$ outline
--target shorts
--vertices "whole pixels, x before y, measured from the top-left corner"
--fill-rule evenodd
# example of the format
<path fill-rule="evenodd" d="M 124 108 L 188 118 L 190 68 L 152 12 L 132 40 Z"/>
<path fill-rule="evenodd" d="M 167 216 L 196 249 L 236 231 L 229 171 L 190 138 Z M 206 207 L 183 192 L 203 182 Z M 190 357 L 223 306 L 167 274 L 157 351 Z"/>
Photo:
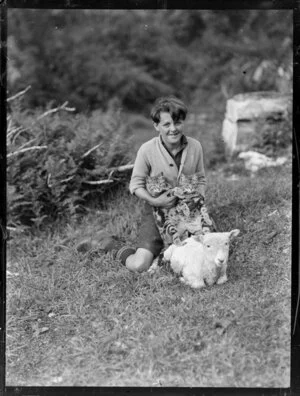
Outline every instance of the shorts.
<path fill-rule="evenodd" d="M 149 204 L 145 203 L 144 209 L 142 213 L 141 225 L 140 227 L 139 234 L 136 247 L 139 248 L 143 248 L 149 250 L 154 256 L 154 257 L 158 256 L 162 249 L 163 249 L 164 245 L 163 241 L 160 235 L 153 216 L 152 208 Z"/>

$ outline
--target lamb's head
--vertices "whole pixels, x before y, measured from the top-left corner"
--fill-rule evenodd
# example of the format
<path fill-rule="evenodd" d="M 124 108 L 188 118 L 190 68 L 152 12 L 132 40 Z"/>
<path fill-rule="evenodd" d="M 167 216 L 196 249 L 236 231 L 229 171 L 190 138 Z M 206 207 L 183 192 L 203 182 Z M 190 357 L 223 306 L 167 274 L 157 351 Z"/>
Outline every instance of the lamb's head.
<path fill-rule="evenodd" d="M 229 252 L 229 245 L 231 240 L 238 235 L 240 231 L 237 228 L 229 232 L 222 232 L 208 233 L 201 235 L 195 236 L 194 238 L 202 243 L 205 255 L 205 256 L 209 261 L 213 261 L 216 265 L 220 267 L 227 264 Z"/>

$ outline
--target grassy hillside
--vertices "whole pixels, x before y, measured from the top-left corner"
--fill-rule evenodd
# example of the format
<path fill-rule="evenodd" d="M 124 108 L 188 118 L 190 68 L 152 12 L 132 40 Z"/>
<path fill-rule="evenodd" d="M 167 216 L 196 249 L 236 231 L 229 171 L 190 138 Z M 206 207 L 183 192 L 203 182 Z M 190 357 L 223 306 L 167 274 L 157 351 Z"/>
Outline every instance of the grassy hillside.
<path fill-rule="evenodd" d="M 242 231 L 231 247 L 228 274 L 229 281 L 224 285 L 195 291 L 181 284 L 173 274 L 165 270 L 153 275 L 131 273 L 108 255 L 97 253 L 83 255 L 76 252 L 75 245 L 82 236 L 93 236 L 102 229 L 124 237 L 134 244 L 140 223 L 141 204 L 125 191 L 107 201 L 107 207 L 100 210 L 93 210 L 78 223 L 72 223 L 53 232 L 32 236 L 21 234 L 8 242 L 7 281 L 7 385 L 44 386 L 184 386 L 289 387 L 290 353 L 291 164 L 262 170 L 253 178 L 236 163 L 208 173 L 207 204 L 221 231 L 238 228 Z M 237 176 L 231 177 L 233 169 Z"/>

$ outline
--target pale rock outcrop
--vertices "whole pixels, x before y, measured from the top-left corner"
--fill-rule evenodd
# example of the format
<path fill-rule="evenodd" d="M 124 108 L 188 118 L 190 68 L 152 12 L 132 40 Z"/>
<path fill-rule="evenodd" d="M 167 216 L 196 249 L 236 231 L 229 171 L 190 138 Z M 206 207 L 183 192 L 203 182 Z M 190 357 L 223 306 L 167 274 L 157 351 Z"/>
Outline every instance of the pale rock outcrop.
<path fill-rule="evenodd" d="M 280 166 L 284 164 L 287 160 L 287 158 L 285 157 L 279 157 L 275 159 L 273 159 L 265 155 L 255 151 L 247 151 L 239 153 L 238 157 L 239 159 L 243 159 L 245 162 L 245 168 L 253 173 L 258 171 L 259 169 L 272 166 Z"/>

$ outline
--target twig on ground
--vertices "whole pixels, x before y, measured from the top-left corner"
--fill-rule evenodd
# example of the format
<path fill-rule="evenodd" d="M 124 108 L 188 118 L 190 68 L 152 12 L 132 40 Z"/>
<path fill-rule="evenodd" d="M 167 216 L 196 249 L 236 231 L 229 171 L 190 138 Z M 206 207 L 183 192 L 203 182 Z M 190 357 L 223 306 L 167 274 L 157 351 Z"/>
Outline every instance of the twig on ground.
<path fill-rule="evenodd" d="M 47 185 L 50 189 L 52 186 L 52 184 L 50 184 L 51 174 L 50 172 L 47 177 Z"/>
<path fill-rule="evenodd" d="M 124 171 L 132 169 L 134 165 L 132 164 L 127 164 L 129 165 L 124 165 L 117 167 L 108 169 L 107 171 L 109 171 L 108 179 L 101 180 L 95 181 L 83 181 L 83 183 L 91 185 L 99 185 L 112 183 L 118 181 L 118 179 L 111 179 L 113 173 L 118 172 L 124 172 Z"/>
<path fill-rule="evenodd" d="M 90 149 L 85 153 L 81 156 L 82 159 L 86 157 L 92 152 L 98 148 L 103 144 L 101 143 L 97 145 Z"/>
<path fill-rule="evenodd" d="M 19 97 L 20 96 L 24 95 L 30 88 L 31 90 L 31 86 L 28 86 L 27 88 L 22 91 L 21 91 L 18 93 L 8 98 L 7 97 L 7 102 L 9 102 Z"/>
<path fill-rule="evenodd" d="M 134 165 L 135 164 L 127 164 L 129 165 L 124 165 L 117 167 L 109 169 L 109 171 L 115 171 L 122 172 L 128 170 L 133 169 Z"/>
<path fill-rule="evenodd" d="M 7 154 L 7 158 L 10 158 L 19 154 L 23 153 L 27 151 L 34 150 L 38 150 L 47 149 L 48 146 L 32 146 L 32 147 L 21 149 L 23 150 L 19 150 L 12 153 Z"/>
<path fill-rule="evenodd" d="M 74 175 L 73 175 L 69 177 L 60 181 L 60 183 L 62 183 L 67 182 L 71 180 L 76 176 Z"/>
<path fill-rule="evenodd" d="M 118 172 L 122 172 L 133 169 L 134 165 L 132 164 L 127 164 L 129 165 L 125 165 L 109 169 L 108 171 L 110 171 L 109 175 L 109 179 L 113 174 L 113 173 Z"/>
<path fill-rule="evenodd" d="M 11 141 L 11 144 L 15 144 L 17 137 L 23 133 L 23 132 L 28 131 L 29 131 L 29 127 L 25 128 L 21 127 L 21 128 L 13 137 Z"/>
<path fill-rule="evenodd" d="M 30 144 L 37 139 L 35 138 L 32 139 L 28 141 L 18 148 L 18 150 L 20 150 L 24 148 Z"/>
<path fill-rule="evenodd" d="M 75 108 L 66 107 L 68 103 L 68 101 L 62 104 L 62 105 L 58 107 L 47 111 L 37 118 L 36 121 L 38 121 L 50 114 L 57 112 L 61 110 L 63 110 L 67 111 L 72 112 L 76 110 Z"/>
<path fill-rule="evenodd" d="M 17 134 L 14 137 L 15 140 L 17 136 L 24 131 L 28 130 L 30 128 L 23 128 L 21 125 L 20 127 L 14 128 L 7 134 L 7 138 L 9 138 L 15 133 Z"/>
<path fill-rule="evenodd" d="M 12 118 L 9 114 L 7 117 L 7 130 L 10 130 L 12 126 Z"/>
<path fill-rule="evenodd" d="M 107 180 L 91 181 L 83 181 L 84 184 L 95 185 L 99 185 L 112 183 L 115 181 L 111 179 L 105 179 Z"/>
<path fill-rule="evenodd" d="M 10 232 L 24 232 L 24 230 L 16 227 L 7 226 L 6 229 Z"/>

